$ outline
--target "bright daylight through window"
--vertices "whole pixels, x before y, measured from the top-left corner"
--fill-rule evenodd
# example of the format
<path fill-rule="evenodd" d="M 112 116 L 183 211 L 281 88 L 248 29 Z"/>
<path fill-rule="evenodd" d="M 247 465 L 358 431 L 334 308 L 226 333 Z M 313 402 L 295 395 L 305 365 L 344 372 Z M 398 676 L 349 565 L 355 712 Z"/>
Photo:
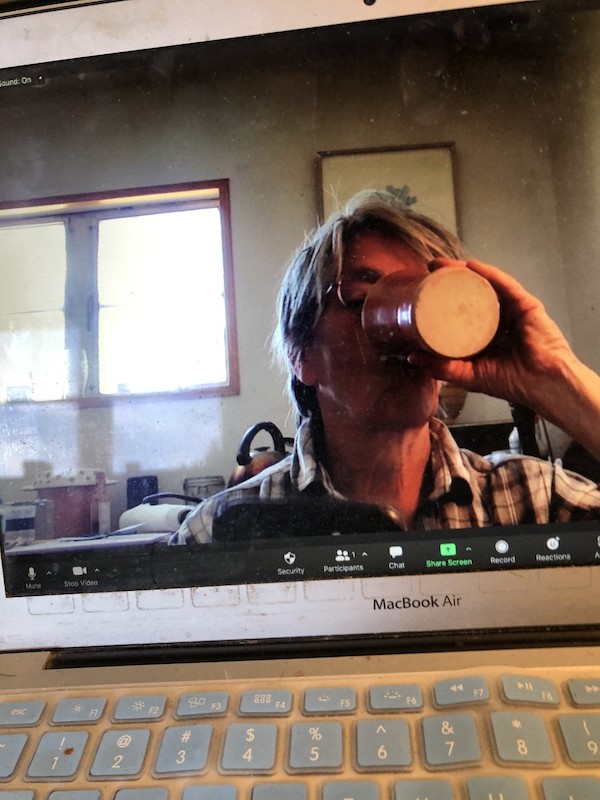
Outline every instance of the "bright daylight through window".
<path fill-rule="evenodd" d="M 226 181 L 99 196 L 54 199 L 33 205 L 0 209 L 0 271 L 5 289 L 0 296 L 0 402 L 53 400 L 164 393 L 231 394 L 238 390 L 228 190 Z"/>

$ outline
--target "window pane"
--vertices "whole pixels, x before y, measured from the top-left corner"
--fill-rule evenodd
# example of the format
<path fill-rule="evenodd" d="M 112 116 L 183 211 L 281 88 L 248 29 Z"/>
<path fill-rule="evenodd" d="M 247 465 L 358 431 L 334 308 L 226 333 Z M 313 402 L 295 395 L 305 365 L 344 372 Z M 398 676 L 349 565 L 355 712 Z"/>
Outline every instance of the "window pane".
<path fill-rule="evenodd" d="M 63 309 L 66 266 L 65 228 L 62 222 L 0 228 L 0 275 L 2 279 L 2 291 L 0 295 L 0 314 Z"/>
<path fill-rule="evenodd" d="M 197 209 L 104 220 L 99 223 L 98 263 L 99 319 L 99 384 L 101 394 L 178 391 L 208 384 L 223 384 L 227 379 L 227 358 L 221 221 L 219 208 Z"/>
<path fill-rule="evenodd" d="M 0 401 L 15 400 L 50 400 L 63 398 L 67 389 L 68 368 L 65 347 L 65 320 L 63 311 L 66 270 L 65 228 L 62 222 L 42 225 L 30 225 L 0 229 L 0 275 L 3 290 L 0 294 Z"/>

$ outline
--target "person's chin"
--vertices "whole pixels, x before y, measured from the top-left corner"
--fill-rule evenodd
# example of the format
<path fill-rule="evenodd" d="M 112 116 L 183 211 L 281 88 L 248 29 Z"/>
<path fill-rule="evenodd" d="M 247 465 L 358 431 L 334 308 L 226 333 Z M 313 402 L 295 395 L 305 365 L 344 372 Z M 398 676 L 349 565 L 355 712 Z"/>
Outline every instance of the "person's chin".
<path fill-rule="evenodd" d="M 386 429 L 391 431 L 411 428 L 419 428 L 429 424 L 430 419 L 437 413 L 438 406 L 437 393 L 429 391 L 424 391 L 410 397 L 399 395 L 388 395 L 379 399 L 370 410 L 370 424 L 375 428 Z"/>

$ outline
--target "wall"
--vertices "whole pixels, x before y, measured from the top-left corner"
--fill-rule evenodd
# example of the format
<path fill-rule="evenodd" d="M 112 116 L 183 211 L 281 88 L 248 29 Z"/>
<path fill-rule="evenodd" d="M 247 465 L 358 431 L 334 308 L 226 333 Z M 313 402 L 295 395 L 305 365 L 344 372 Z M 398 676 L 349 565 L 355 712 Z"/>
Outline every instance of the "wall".
<path fill-rule="evenodd" d="M 557 60 L 554 69 L 554 88 L 565 120 L 552 141 L 552 154 L 555 165 L 556 191 L 565 268 L 568 279 L 565 283 L 566 297 L 572 320 L 573 345 L 580 357 L 594 369 L 600 371 L 600 352 L 597 347 L 598 333 L 598 314 L 600 310 L 600 284 L 598 269 L 600 261 L 600 227 L 598 223 L 598 209 L 600 205 L 600 14 L 589 12 L 578 16 L 561 32 L 565 43 L 562 49 L 563 57 Z"/>
<path fill-rule="evenodd" d="M 120 483 L 112 490 L 115 510 L 123 509 L 127 475 L 158 473 L 161 491 L 181 491 L 184 476 L 230 473 L 238 442 L 247 425 L 269 418 L 291 434 L 294 426 L 280 371 L 271 364 L 268 347 L 277 282 L 287 259 L 316 220 L 315 155 L 321 150 L 454 141 L 456 149 L 456 187 L 461 233 L 472 254 L 510 270 L 537 293 L 569 336 L 572 323 L 565 282 L 555 187 L 555 135 L 550 136 L 560 112 L 545 70 L 545 48 L 510 48 L 472 35 L 459 37 L 449 28 L 423 39 L 415 51 L 405 45 L 407 28 L 417 23 L 405 22 L 374 29 L 367 40 L 345 33 L 329 46 L 323 34 L 306 36 L 300 47 L 288 35 L 257 43 L 232 42 L 187 49 L 183 59 L 167 52 L 130 69 L 87 73 L 79 67 L 26 97 L 0 97 L 5 162 L 0 177 L 0 201 L 224 177 L 230 179 L 241 380 L 241 396 L 221 399 L 138 401 L 82 411 L 63 405 L 0 408 L 0 497 L 22 500 L 21 488 L 43 464 L 59 469 L 77 465 L 103 468 Z M 507 403 L 469 398 L 464 418 L 506 419 Z M 585 344 L 587 331 L 574 327 L 577 344 Z M 277 68 L 266 67 L 270 56 L 275 56 Z"/>

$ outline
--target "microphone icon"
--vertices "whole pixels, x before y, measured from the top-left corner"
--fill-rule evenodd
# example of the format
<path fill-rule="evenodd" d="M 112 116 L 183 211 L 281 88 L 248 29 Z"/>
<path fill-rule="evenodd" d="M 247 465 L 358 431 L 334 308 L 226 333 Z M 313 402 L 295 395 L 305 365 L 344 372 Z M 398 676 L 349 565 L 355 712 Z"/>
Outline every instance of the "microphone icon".
<path fill-rule="evenodd" d="M 28 572 L 28 576 L 30 580 L 33 580 L 36 576 L 36 572 L 34 568 L 33 567 L 29 567 Z"/>

